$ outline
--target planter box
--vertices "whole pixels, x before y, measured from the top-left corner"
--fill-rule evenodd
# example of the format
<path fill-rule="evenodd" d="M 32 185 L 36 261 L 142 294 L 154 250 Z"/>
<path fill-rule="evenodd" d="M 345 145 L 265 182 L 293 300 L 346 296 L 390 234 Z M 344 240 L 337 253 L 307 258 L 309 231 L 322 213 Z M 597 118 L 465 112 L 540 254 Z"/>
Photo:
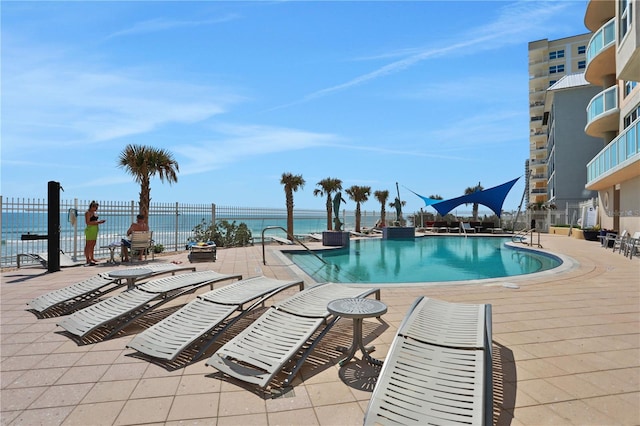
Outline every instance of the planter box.
<path fill-rule="evenodd" d="M 599 231 L 593 230 L 584 230 L 582 231 L 584 239 L 588 241 L 598 241 Z"/>
<path fill-rule="evenodd" d="M 341 231 L 323 231 L 322 236 L 322 242 L 323 246 L 349 246 L 349 241 L 350 236 L 349 232 Z"/>
<path fill-rule="evenodd" d="M 383 239 L 415 239 L 415 227 L 384 227 L 383 230 Z"/>
<path fill-rule="evenodd" d="M 201 247 L 197 246 L 193 246 L 190 248 L 190 252 L 188 256 L 190 263 L 201 262 L 215 262 L 216 260 L 217 249 L 216 246 L 205 246 Z"/>
<path fill-rule="evenodd" d="M 563 235 L 568 236 L 569 234 L 569 227 L 556 227 L 550 226 L 549 229 L 549 234 Z M 572 232 L 575 232 L 576 230 L 574 227 Z"/>

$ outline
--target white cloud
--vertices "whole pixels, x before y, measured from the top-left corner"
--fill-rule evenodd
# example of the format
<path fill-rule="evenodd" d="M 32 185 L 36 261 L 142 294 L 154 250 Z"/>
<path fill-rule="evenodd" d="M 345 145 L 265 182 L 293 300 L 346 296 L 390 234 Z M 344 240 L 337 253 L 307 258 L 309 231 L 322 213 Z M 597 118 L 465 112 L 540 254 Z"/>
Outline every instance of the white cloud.
<path fill-rule="evenodd" d="M 110 34 L 106 37 L 107 39 L 126 36 L 131 36 L 151 33 L 181 28 L 190 28 L 202 26 L 218 24 L 238 19 L 240 15 L 234 14 L 229 14 L 222 17 L 213 19 L 191 21 L 177 20 L 171 20 L 163 18 L 159 18 L 142 21 L 134 24 L 128 28 L 120 30 Z"/>
<path fill-rule="evenodd" d="M 181 174 L 192 174 L 201 173 L 220 168 L 238 160 L 266 154 L 306 149 L 321 146 L 333 145 L 341 140 L 338 135 L 317 133 L 295 129 L 270 126 L 250 125 L 237 125 L 225 124 L 216 126 L 214 130 L 220 135 L 216 138 L 196 144 L 183 144 L 175 147 L 174 151 L 187 159 L 185 166 L 181 166 Z"/>
<path fill-rule="evenodd" d="M 448 40 L 441 46 L 421 48 L 413 48 L 401 49 L 387 53 L 380 53 L 370 58 L 375 59 L 403 56 L 405 57 L 349 80 L 343 83 L 313 92 L 296 101 L 274 108 L 278 109 L 288 107 L 316 99 L 379 79 L 405 70 L 426 60 L 447 55 L 455 55 L 475 53 L 482 50 L 488 50 L 499 49 L 505 45 L 520 43 L 530 39 L 532 33 L 540 28 L 548 19 L 557 15 L 567 6 L 569 2 L 541 2 L 521 1 L 503 8 L 501 13 L 496 20 L 487 24 L 471 29 L 466 34 L 460 34 L 458 40 Z"/>

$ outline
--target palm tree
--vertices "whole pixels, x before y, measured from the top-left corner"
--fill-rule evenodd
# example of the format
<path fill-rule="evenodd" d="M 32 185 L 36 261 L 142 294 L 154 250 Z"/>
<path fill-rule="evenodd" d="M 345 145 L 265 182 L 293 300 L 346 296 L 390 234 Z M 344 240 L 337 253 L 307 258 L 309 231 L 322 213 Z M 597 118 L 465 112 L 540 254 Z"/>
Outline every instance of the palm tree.
<path fill-rule="evenodd" d="M 369 196 L 371 193 L 371 187 L 367 186 L 360 186 L 354 185 L 344 191 L 350 196 L 348 197 L 356 203 L 355 218 L 355 231 L 360 233 L 360 229 L 361 213 L 360 204 L 367 201 Z"/>
<path fill-rule="evenodd" d="M 284 189 L 286 196 L 287 222 L 287 238 L 291 241 L 293 241 L 294 230 L 293 219 L 294 202 L 293 197 L 293 192 L 296 192 L 300 188 L 304 187 L 305 181 L 301 175 L 294 175 L 290 173 L 283 173 L 281 179 L 280 183 L 284 185 Z"/>
<path fill-rule="evenodd" d="M 327 230 L 332 231 L 332 194 L 342 190 L 342 180 L 335 178 L 329 178 L 324 179 L 315 184 L 321 188 L 314 189 L 313 196 L 327 196 L 326 206 L 327 214 Z"/>
<path fill-rule="evenodd" d="M 150 184 L 151 177 L 158 175 L 161 181 L 165 180 L 170 184 L 178 181 L 177 174 L 179 171 L 179 166 L 172 153 L 167 150 L 140 145 L 131 144 L 126 146 L 120 154 L 118 161 L 118 166 L 124 169 L 133 176 L 135 181 L 140 184 L 139 204 L 140 214 L 145 215 L 145 222 L 148 222 L 148 216 L 151 198 L 150 193 L 151 189 Z"/>
<path fill-rule="evenodd" d="M 464 193 L 465 195 L 469 195 L 476 192 L 481 191 L 484 189 L 479 182 L 476 186 L 466 188 Z M 473 211 L 472 215 L 474 221 L 477 221 L 478 217 L 478 207 L 479 207 L 478 203 L 473 203 Z M 466 206 L 469 203 L 465 203 Z"/>
<path fill-rule="evenodd" d="M 385 226 L 386 220 L 386 208 L 385 210 L 387 200 L 388 200 L 389 195 L 389 191 L 387 190 L 378 190 L 374 192 L 374 195 L 378 202 L 382 203 L 381 204 L 380 222 L 383 227 Z"/>

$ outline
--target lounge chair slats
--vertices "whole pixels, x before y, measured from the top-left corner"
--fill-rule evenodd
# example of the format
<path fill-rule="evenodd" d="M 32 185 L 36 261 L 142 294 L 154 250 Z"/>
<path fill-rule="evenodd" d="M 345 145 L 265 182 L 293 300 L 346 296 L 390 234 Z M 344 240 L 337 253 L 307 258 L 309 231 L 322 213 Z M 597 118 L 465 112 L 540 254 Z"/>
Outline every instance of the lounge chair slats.
<path fill-rule="evenodd" d="M 29 306 L 28 310 L 34 311 L 36 314 L 45 315 L 51 312 L 55 312 L 58 314 L 65 314 L 78 309 L 96 299 L 125 285 L 124 280 L 116 279 L 109 276 L 108 273 L 101 273 L 82 281 L 60 289 L 49 292 L 34 299 L 27 303 Z M 195 271 L 194 267 L 187 266 L 187 267 L 180 266 L 170 263 L 147 264 L 143 268 L 153 270 L 152 276 L 156 276 L 167 273 L 173 273 L 190 270 Z"/>
<path fill-rule="evenodd" d="M 309 354 L 336 321 L 326 322 L 331 314 L 327 310 L 327 304 L 334 299 L 348 297 L 365 297 L 375 292 L 379 298 L 379 290 L 374 289 L 351 287 L 342 284 L 326 283 L 317 285 L 294 295 L 285 300 L 274 305 L 248 327 L 224 345 L 205 364 L 214 367 L 223 373 L 249 383 L 265 388 L 277 373 L 281 370 L 301 352 L 301 357 L 290 371 L 284 385 L 291 382 Z M 320 334 L 311 340 L 316 332 Z"/>
<path fill-rule="evenodd" d="M 103 327 L 115 326 L 115 329 L 108 335 L 111 336 L 123 328 L 135 319 L 148 311 L 181 295 L 192 292 L 205 285 L 211 285 L 215 282 L 231 279 L 241 278 L 241 275 L 230 275 L 222 274 L 212 271 L 202 271 L 172 276 L 153 280 L 109 298 L 74 313 L 57 324 L 72 334 L 83 338 L 98 328 Z"/>
<path fill-rule="evenodd" d="M 310 317 L 326 317 L 330 315 L 327 309 L 328 303 L 336 299 L 354 297 L 361 297 L 362 292 L 367 290 L 367 295 L 371 293 L 371 289 L 366 289 L 331 283 L 332 284 L 317 285 L 303 292 L 298 293 L 275 305 L 276 308 L 299 316 Z"/>
<path fill-rule="evenodd" d="M 401 341 L 397 356 L 384 362 L 388 373 L 379 376 L 376 386 L 383 390 L 369 407 L 369 411 L 376 413 L 375 420 L 370 424 L 464 424 L 477 425 L 482 423 L 483 408 L 482 389 L 483 378 L 484 352 L 445 348 L 408 339 Z"/>
<path fill-rule="evenodd" d="M 236 306 L 230 305 L 219 305 L 210 303 L 198 298 L 175 313 L 136 336 L 127 346 L 149 356 L 167 360 L 173 360 L 190 344 L 218 324 L 221 318 L 226 318 L 237 310 Z"/>
<path fill-rule="evenodd" d="M 167 360 L 174 360 L 181 352 L 225 321 L 235 312 L 241 312 L 231 320 L 236 321 L 266 299 L 281 291 L 294 286 L 303 286 L 303 281 L 287 281 L 272 279 L 263 276 L 251 278 L 233 283 L 201 295 L 173 314 L 139 334 L 127 346 L 149 356 Z M 230 323 L 217 333 L 216 337 L 232 324 Z M 244 309 L 243 305 L 253 301 L 250 307 Z M 203 350 L 213 342 L 213 335 Z"/>
<path fill-rule="evenodd" d="M 364 425 L 406 424 L 461 425 L 492 424 L 491 311 L 490 305 L 457 304 L 425 298 L 418 298 L 401 324 L 381 370 L 365 416 Z"/>
<path fill-rule="evenodd" d="M 433 299 L 424 299 L 420 309 L 416 309 L 410 315 L 406 323 L 406 328 L 401 331 L 403 335 L 409 336 L 420 341 L 448 347 L 483 349 L 485 340 L 484 317 L 485 316 L 484 305 L 462 304 L 455 304 Z"/>
<path fill-rule="evenodd" d="M 87 279 L 69 286 L 44 294 L 34 299 L 27 303 L 32 310 L 40 313 L 62 304 L 72 303 L 78 299 L 89 299 L 93 298 L 93 293 L 102 290 L 99 294 L 106 292 L 105 287 L 114 284 L 113 289 L 108 290 L 114 290 L 122 285 L 118 279 L 114 279 L 110 277 L 105 273 L 101 273 Z"/>
<path fill-rule="evenodd" d="M 62 321 L 58 325 L 75 335 L 80 336 L 84 336 L 104 324 L 119 317 L 135 310 L 159 296 L 157 294 L 145 292 L 138 289 L 132 289 L 76 312 Z"/>
<path fill-rule="evenodd" d="M 324 318 L 305 318 L 278 311 L 274 309 L 267 312 L 246 329 L 235 337 L 232 344 L 227 344 L 217 351 L 207 364 L 230 376 L 243 379 L 243 381 L 265 387 L 273 377 L 289 359 L 293 357 L 298 351 L 324 322 Z"/>

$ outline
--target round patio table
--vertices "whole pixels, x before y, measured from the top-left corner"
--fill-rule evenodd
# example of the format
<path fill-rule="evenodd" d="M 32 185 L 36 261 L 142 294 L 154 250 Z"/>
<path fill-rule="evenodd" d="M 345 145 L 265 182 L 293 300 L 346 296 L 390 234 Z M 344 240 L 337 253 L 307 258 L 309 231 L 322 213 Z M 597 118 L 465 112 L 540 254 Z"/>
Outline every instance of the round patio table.
<path fill-rule="evenodd" d="M 387 312 L 387 306 L 382 302 L 374 299 L 358 298 L 344 298 L 331 301 L 327 306 L 327 310 L 331 313 L 341 317 L 353 319 L 353 340 L 350 348 L 339 347 L 338 349 L 347 353 L 346 357 L 338 363 L 342 366 L 354 358 L 356 352 L 359 348 L 363 355 L 363 359 L 372 364 L 378 365 L 382 365 L 382 361 L 373 358 L 368 354 L 376 347 L 372 346 L 366 348 L 363 343 L 362 328 L 364 318 L 379 317 Z"/>
<path fill-rule="evenodd" d="M 135 282 L 140 279 L 145 278 L 153 274 L 153 270 L 142 268 L 134 268 L 130 269 L 116 270 L 108 272 L 109 276 L 114 278 L 125 279 L 127 280 L 127 288 L 131 289 L 135 287 Z"/>

